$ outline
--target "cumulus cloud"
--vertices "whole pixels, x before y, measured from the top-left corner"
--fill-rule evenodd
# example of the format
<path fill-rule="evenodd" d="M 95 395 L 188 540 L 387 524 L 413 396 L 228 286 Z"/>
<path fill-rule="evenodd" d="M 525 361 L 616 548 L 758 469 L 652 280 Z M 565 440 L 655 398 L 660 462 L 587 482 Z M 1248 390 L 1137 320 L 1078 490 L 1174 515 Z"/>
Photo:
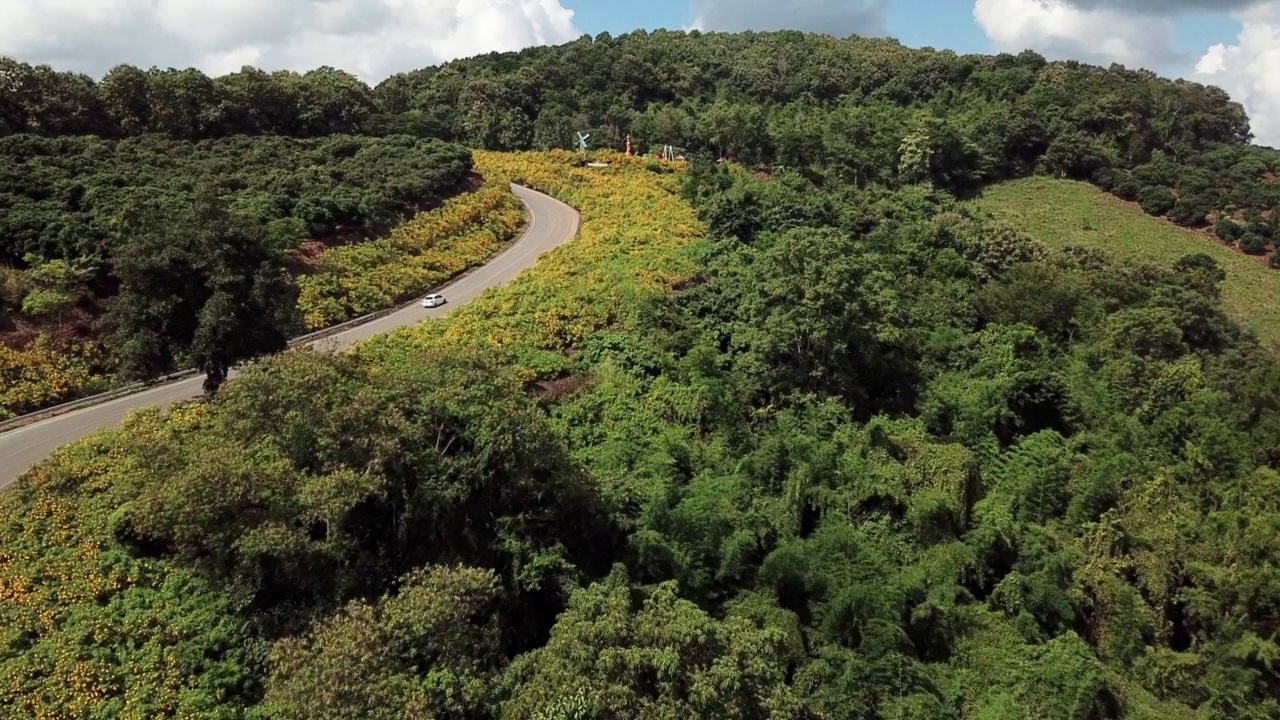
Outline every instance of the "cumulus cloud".
<path fill-rule="evenodd" d="M 1144 5 L 1142 1 L 1092 0 L 1091 6 L 1064 0 L 975 0 L 973 18 L 999 51 L 1017 52 L 1031 48 L 1053 59 L 1073 59 L 1101 64 L 1116 62 L 1135 67 L 1157 67 L 1185 59 L 1173 50 L 1174 34 L 1169 19 L 1141 12 Z M 1183 5 L 1195 4 L 1184 0 Z"/>
<path fill-rule="evenodd" d="M 1141 14 L 1167 16 L 1190 12 L 1223 12 L 1242 9 L 1259 4 L 1267 0 L 1072 0 L 1072 5 L 1085 9 L 1111 9 Z"/>
<path fill-rule="evenodd" d="M 788 29 L 825 33 L 840 37 L 856 34 L 868 36 L 881 36 L 887 33 L 885 14 L 890 0 L 693 0 L 693 9 L 696 19 L 690 28 L 732 32 L 750 30 L 766 31 Z"/>
<path fill-rule="evenodd" d="M 465 56 L 569 41 L 582 34 L 573 22 L 573 12 L 553 0 L 95 0 L 0 0 L 0 55 L 99 75 L 117 63 L 198 68 L 216 74 L 237 70 L 244 63 L 268 69 L 308 70 L 325 64 L 347 70 L 372 83 L 394 73 Z"/>
<path fill-rule="evenodd" d="M 1218 44 L 1210 48 L 1199 61 L 1190 79 L 1220 86 L 1245 106 L 1249 113 L 1257 143 L 1280 148 L 1280 0 L 1270 0 L 1233 13 L 1243 26 L 1236 41 L 1233 45 Z"/>

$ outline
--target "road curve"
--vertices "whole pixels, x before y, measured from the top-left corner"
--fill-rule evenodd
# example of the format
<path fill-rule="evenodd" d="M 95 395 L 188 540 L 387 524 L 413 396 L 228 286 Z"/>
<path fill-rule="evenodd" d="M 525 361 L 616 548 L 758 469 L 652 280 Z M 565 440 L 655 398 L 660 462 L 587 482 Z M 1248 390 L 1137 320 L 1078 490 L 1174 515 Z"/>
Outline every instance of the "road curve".
<path fill-rule="evenodd" d="M 529 211 L 529 223 L 521 237 L 508 249 L 487 263 L 439 290 L 447 299 L 445 306 L 427 309 L 417 304 L 308 344 L 320 350 L 335 351 L 374 335 L 449 313 L 451 309 L 469 302 L 488 288 L 504 284 L 535 263 L 538 255 L 571 239 L 577 233 L 579 218 L 573 208 L 551 197 L 518 185 L 512 185 L 513 190 Z M 205 375 L 198 375 L 41 421 L 0 434 L 0 491 L 58 447 L 103 428 L 116 425 L 132 410 L 152 406 L 164 407 L 175 401 L 194 398 L 201 394 Z"/>

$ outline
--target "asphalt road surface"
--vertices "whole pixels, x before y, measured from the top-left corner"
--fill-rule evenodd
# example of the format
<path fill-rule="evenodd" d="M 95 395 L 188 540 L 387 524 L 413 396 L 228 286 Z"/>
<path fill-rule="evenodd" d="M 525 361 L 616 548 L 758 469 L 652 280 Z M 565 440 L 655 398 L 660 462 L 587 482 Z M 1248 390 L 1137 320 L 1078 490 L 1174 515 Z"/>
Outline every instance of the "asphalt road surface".
<path fill-rule="evenodd" d="M 338 350 L 377 334 L 448 314 L 452 309 L 469 302 L 488 288 L 504 284 L 532 265 L 540 254 L 565 242 L 575 235 L 578 227 L 578 214 L 573 208 L 546 195 L 514 184 L 513 189 L 529 210 L 529 224 L 522 236 L 508 249 L 484 265 L 437 291 L 448 300 L 442 307 L 423 308 L 418 304 L 310 343 L 315 348 L 330 351 Z M 100 429 L 116 425 L 133 409 L 151 406 L 165 407 L 173 402 L 198 397 L 202 392 L 204 375 L 197 375 L 44 420 L 0 434 L 0 489 L 4 489 L 30 468 L 45 458 L 56 448 Z"/>

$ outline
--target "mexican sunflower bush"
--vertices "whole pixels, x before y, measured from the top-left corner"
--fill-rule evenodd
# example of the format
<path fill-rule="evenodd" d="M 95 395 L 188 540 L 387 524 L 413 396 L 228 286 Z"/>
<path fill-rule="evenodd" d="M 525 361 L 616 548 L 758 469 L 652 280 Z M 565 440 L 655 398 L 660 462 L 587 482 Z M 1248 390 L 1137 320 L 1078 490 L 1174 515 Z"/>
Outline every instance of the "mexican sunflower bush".
<path fill-rule="evenodd" d="M 357 347 L 356 352 L 375 359 L 412 358 L 420 349 L 449 343 L 502 349 L 521 359 L 526 371 L 533 370 L 531 358 L 558 355 L 578 345 L 590 333 L 609 328 L 624 330 L 634 326 L 634 313 L 644 299 L 670 293 L 697 274 L 697 263 L 684 249 L 705 235 L 705 228 L 692 207 L 680 197 L 677 176 L 646 171 L 643 159 L 617 154 L 600 155 L 609 166 L 598 168 L 579 166 L 576 153 L 565 151 L 510 153 L 475 152 L 477 166 L 493 183 L 502 177 L 552 196 L 580 210 L 581 223 L 578 237 L 540 257 L 536 265 L 502 288 L 495 288 L 441 320 L 424 323 L 371 339 Z"/>
<path fill-rule="evenodd" d="M 307 328 L 314 330 L 390 306 L 425 291 L 492 256 L 523 224 L 523 208 L 505 181 L 491 179 L 480 190 L 451 198 L 437 209 L 419 214 L 393 229 L 387 237 L 363 243 L 332 248 L 319 256 L 314 274 L 300 276 L 299 307 Z"/>

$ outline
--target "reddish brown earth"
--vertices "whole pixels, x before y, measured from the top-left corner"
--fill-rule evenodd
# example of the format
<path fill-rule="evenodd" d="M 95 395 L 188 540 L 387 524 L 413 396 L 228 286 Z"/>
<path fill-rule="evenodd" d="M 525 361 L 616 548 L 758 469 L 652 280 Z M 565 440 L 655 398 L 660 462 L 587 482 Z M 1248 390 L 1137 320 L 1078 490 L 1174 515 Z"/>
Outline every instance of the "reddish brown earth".
<path fill-rule="evenodd" d="M 535 382 L 532 389 L 539 397 L 554 402 L 574 395 L 591 385 L 591 378 L 586 375 L 569 375 L 571 376 L 553 380 L 546 380 Z"/>
<path fill-rule="evenodd" d="M 54 317 L 37 321 L 10 313 L 0 314 L 0 344 L 16 350 L 21 350 L 31 345 L 41 333 L 48 336 L 54 346 L 64 346 L 81 342 L 93 335 L 93 329 L 102 312 L 92 301 L 84 300 L 76 307 L 62 313 L 60 318 Z"/>

